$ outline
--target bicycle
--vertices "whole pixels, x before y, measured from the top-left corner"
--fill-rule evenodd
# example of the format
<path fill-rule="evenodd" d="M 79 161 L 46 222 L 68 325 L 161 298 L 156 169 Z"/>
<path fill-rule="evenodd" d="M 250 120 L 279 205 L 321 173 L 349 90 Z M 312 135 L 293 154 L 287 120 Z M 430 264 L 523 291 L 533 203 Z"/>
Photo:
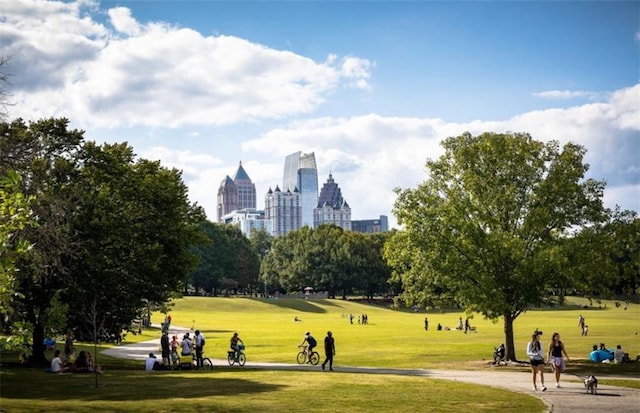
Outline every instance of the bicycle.
<path fill-rule="evenodd" d="M 182 356 L 177 353 L 173 353 L 172 355 L 173 369 L 198 369 L 197 360 L 195 352 L 194 352 L 189 355 Z M 206 357 L 202 357 L 202 369 L 209 370 L 213 369 L 213 364 L 211 360 Z M 173 355 L 177 356 L 175 359 Z"/>
<path fill-rule="evenodd" d="M 229 350 L 228 353 L 227 360 L 229 365 L 232 366 L 237 362 L 240 366 L 244 366 L 246 362 L 246 357 L 244 351 L 245 346 L 242 344 L 238 344 L 238 347 L 237 356 L 235 351 L 233 350 Z"/>
<path fill-rule="evenodd" d="M 298 364 L 304 364 L 309 362 L 313 365 L 318 365 L 320 358 L 319 352 L 313 351 L 309 356 L 308 346 L 304 345 L 297 346 L 302 349 L 297 355 L 297 360 Z"/>

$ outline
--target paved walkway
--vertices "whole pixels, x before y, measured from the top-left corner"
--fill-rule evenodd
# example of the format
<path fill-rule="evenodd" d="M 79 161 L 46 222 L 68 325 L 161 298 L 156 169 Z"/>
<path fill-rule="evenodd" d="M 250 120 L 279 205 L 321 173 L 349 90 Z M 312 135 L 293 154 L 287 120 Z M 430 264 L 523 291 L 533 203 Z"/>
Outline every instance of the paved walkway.
<path fill-rule="evenodd" d="M 640 390 L 620 387 L 599 385 L 598 395 L 585 394 L 583 385 L 578 378 L 567 374 L 563 375 L 562 388 L 553 387 L 553 378 L 551 371 L 545 375 L 549 389 L 545 392 L 533 392 L 531 388 L 531 374 L 527 372 L 516 372 L 496 369 L 496 371 L 470 371 L 384 368 L 337 366 L 333 366 L 336 373 L 343 372 L 373 374 L 386 374 L 418 376 L 492 386 L 529 394 L 538 397 L 544 401 L 548 407 L 548 412 L 559 413 L 640 413 Z M 160 345 L 159 338 L 149 341 L 110 348 L 102 351 L 103 354 L 119 358 L 145 360 L 150 352 L 157 353 Z M 278 363 L 267 363 L 247 361 L 245 368 L 263 368 L 275 370 L 320 371 L 319 366 Z M 228 366 L 226 359 L 212 359 L 214 366 Z M 171 334 L 179 334 L 187 330 L 172 328 Z"/>

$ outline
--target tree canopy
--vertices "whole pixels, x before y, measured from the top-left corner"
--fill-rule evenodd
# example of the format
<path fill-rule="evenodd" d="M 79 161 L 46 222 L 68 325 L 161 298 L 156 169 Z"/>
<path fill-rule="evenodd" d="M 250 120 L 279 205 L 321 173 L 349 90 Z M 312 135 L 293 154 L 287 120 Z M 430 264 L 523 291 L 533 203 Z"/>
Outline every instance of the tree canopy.
<path fill-rule="evenodd" d="M 14 233 L 16 241 L 29 243 L 31 248 L 15 260 L 15 289 L 18 294 L 12 305 L 15 310 L 10 321 L 27 321 L 33 328 L 33 357 L 36 362 L 44 361 L 43 341 L 54 312 L 67 326 L 86 338 L 96 337 L 96 324 L 109 328 L 126 325 L 139 314 L 140 308 L 149 303 L 161 303 L 184 282 L 193 259 L 187 248 L 197 235 L 196 224 L 204 218 L 203 210 L 187 201 L 187 189 L 182 181 L 180 171 L 162 168 L 159 163 L 135 158 L 131 148 L 124 144 L 98 146 L 92 142 L 85 142 L 83 131 L 68 129 L 68 119 L 48 119 L 27 123 L 19 119 L 10 123 L 0 123 L 0 176 L 9 176 L 13 171 L 21 177 L 19 192 L 31 200 L 29 206 L 35 224 L 24 226 Z"/>
<path fill-rule="evenodd" d="M 415 189 L 398 189 L 394 212 L 404 229 L 391 239 L 385 250 L 385 256 L 394 270 L 394 279 L 402 282 L 404 290 L 401 298 L 409 304 L 434 305 L 453 302 L 469 312 L 478 312 L 493 320 L 503 318 L 508 359 L 516 359 L 513 344 L 513 321 L 531 306 L 543 304 L 549 300 L 549 291 L 563 291 L 574 282 L 563 269 L 568 260 L 561 246 L 568 232 L 603 220 L 606 215 L 602 204 L 603 182 L 584 178 L 589 166 L 582 162 L 586 149 L 570 142 L 562 147 L 555 140 L 544 144 L 523 133 L 485 133 L 476 137 L 466 133 L 460 136 L 447 138 L 442 144 L 445 152 L 439 159 L 426 161 L 427 179 Z"/>

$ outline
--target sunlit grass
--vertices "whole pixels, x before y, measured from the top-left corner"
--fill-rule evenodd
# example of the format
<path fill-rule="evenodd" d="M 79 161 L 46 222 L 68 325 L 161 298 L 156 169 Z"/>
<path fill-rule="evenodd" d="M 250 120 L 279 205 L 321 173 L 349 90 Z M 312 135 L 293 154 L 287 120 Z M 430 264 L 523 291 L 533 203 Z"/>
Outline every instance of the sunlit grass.
<path fill-rule="evenodd" d="M 224 357 L 231 334 L 237 330 L 247 345 L 248 360 L 271 362 L 293 362 L 298 344 L 306 331 L 310 331 L 321 341 L 327 330 L 331 330 L 336 338 L 337 353 L 336 362 L 343 365 L 360 366 L 416 368 L 476 368 L 491 360 L 494 347 L 504 340 L 502 323 L 494 323 L 475 314 L 470 321 L 478 332 L 465 334 L 454 329 L 460 317 L 467 317 L 461 311 L 441 312 L 418 312 L 393 310 L 387 305 L 369 305 L 351 301 L 339 300 L 269 299 L 188 297 L 176 301 L 172 311 L 173 325 L 199 328 L 207 337 L 207 354 L 215 359 Z M 537 328 L 543 331 L 542 341 L 545 346 L 554 331 L 559 332 L 571 359 L 583 360 L 572 364 L 577 367 L 586 360 L 593 344 L 604 342 L 610 347 L 620 344 L 634 358 L 640 351 L 640 306 L 632 303 L 628 309 L 618 308 L 610 301 L 604 301 L 601 308 L 578 308 L 587 301 L 578 300 L 571 301 L 563 308 L 534 309 L 519 317 L 514 324 L 516 352 L 517 358 L 526 360 L 525 348 L 532 331 Z M 590 328 L 589 337 L 581 336 L 577 323 L 579 314 L 583 314 Z M 610 371 L 633 372 L 630 366 L 609 365 Z M 357 316 L 366 313 L 369 317 L 369 325 L 358 325 Z M 161 314 L 153 314 L 152 321 L 159 323 L 165 317 Z M 424 330 L 424 317 L 429 317 L 429 331 Z M 435 331 L 438 323 L 452 330 Z M 350 324 L 348 316 L 354 313 L 354 323 Z M 294 322 L 295 316 L 303 321 Z"/>

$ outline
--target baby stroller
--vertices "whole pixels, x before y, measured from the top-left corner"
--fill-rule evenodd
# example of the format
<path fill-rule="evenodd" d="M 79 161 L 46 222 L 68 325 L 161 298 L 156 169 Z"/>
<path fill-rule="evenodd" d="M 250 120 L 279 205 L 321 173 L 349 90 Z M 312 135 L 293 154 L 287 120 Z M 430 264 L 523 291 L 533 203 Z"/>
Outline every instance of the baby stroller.
<path fill-rule="evenodd" d="M 507 362 L 506 361 L 505 357 L 505 353 L 506 353 L 504 344 L 500 344 L 499 346 L 495 348 L 493 355 L 493 360 L 494 360 L 493 364 L 498 364 Z"/>

